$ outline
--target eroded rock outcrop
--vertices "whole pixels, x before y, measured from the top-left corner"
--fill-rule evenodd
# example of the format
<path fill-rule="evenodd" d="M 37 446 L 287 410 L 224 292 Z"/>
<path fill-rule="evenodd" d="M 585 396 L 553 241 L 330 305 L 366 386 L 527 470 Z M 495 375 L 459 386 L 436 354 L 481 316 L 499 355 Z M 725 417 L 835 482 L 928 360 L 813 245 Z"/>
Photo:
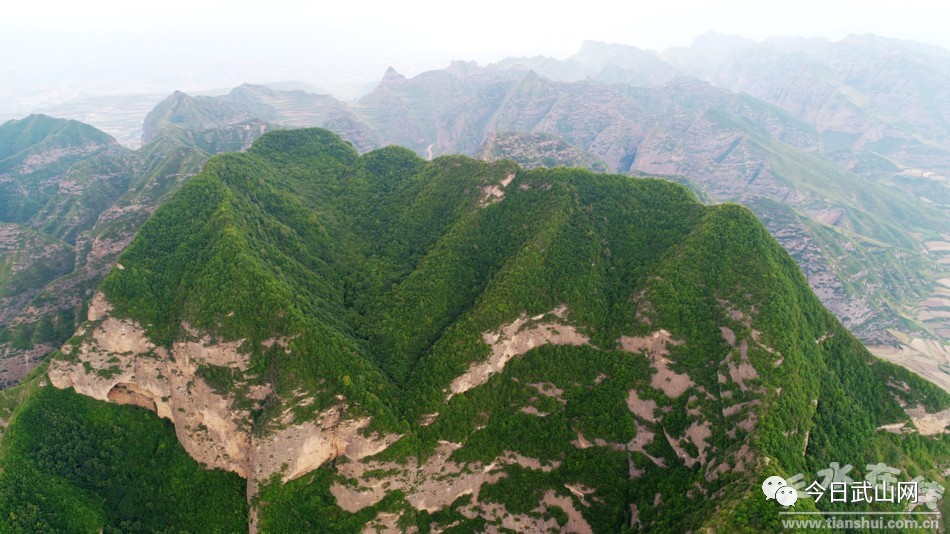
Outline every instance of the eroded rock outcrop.
<path fill-rule="evenodd" d="M 345 463 L 339 467 L 339 473 L 348 479 L 347 483 L 335 483 L 330 489 L 340 507 L 349 512 L 356 512 L 381 501 L 387 493 L 398 490 L 404 493 L 409 504 L 418 510 L 424 510 L 433 513 L 446 508 L 462 496 L 471 495 L 474 509 L 482 509 L 478 497 L 483 484 L 492 484 L 507 476 L 503 468 L 508 465 L 517 465 L 526 469 L 548 472 L 559 467 L 561 462 L 546 464 L 537 459 L 524 456 L 516 452 L 508 451 L 487 464 L 479 462 L 471 463 L 458 462 L 451 459 L 452 453 L 460 448 L 461 444 L 442 441 L 431 456 L 421 463 L 412 457 L 405 463 L 371 461 Z"/>
<path fill-rule="evenodd" d="M 447 399 L 483 384 L 494 374 L 501 372 L 510 359 L 523 354 L 536 347 L 548 344 L 581 346 L 589 344 L 589 337 L 581 333 L 573 326 L 566 324 L 567 307 L 562 305 L 548 313 L 532 317 L 523 314 L 513 322 L 503 326 L 497 331 L 483 333 L 483 339 L 491 348 L 492 352 L 487 361 L 473 364 L 466 373 L 453 380 L 449 388 Z"/>
<path fill-rule="evenodd" d="M 682 345 L 681 341 L 672 339 L 670 333 L 665 330 L 659 330 L 647 336 L 637 337 L 622 336 L 619 341 L 623 350 L 634 353 L 642 352 L 646 354 L 656 372 L 651 379 L 651 387 L 663 391 L 669 398 L 676 398 L 683 394 L 686 390 L 695 385 L 691 378 L 686 374 L 674 372 L 670 367 L 671 361 L 668 357 L 669 353 L 668 345 Z"/>
<path fill-rule="evenodd" d="M 73 387 L 77 392 L 103 401 L 145 407 L 174 422 L 177 438 L 194 459 L 211 467 L 232 471 L 249 480 L 249 487 L 278 473 L 285 480 L 293 479 L 318 467 L 328 460 L 343 456 L 356 460 L 380 452 L 400 436 L 365 436 L 360 432 L 369 422 L 368 418 L 349 420 L 344 417 L 345 405 L 341 403 L 326 410 L 312 421 L 295 422 L 292 417 L 282 420 L 280 428 L 261 437 L 252 433 L 251 412 L 236 406 L 234 394 L 217 390 L 198 374 L 199 365 L 226 367 L 240 373 L 247 369 L 249 355 L 241 351 L 242 341 L 212 343 L 187 325 L 183 325 L 190 339 L 174 343 L 171 350 L 155 345 L 135 321 L 110 317 L 111 307 L 100 292 L 92 300 L 88 315 L 90 332 L 78 346 L 64 346 L 64 357 L 52 361 L 49 374 L 52 385 L 61 388 Z M 269 387 L 252 390 L 248 396 L 260 402 L 269 394 Z"/>
<path fill-rule="evenodd" d="M 52 383 L 104 401 L 144 407 L 173 422 L 178 439 L 192 457 L 210 467 L 232 471 L 248 479 L 248 499 L 254 498 L 259 483 L 277 475 L 284 481 L 295 479 L 337 458 L 336 473 L 344 478 L 329 487 L 338 507 L 353 513 L 377 504 L 394 491 L 401 492 L 411 507 L 431 514 L 449 508 L 462 497 L 472 496 L 458 511 L 466 517 L 497 521 L 508 528 L 531 531 L 555 528 L 572 532 L 592 531 L 581 512 L 602 498 L 595 489 L 576 484 L 545 493 L 531 514 L 512 514 L 500 503 L 478 500 L 481 489 L 508 476 L 511 468 L 548 472 L 561 468 L 561 460 L 541 460 L 508 449 L 489 461 L 465 462 L 452 457 L 465 444 L 440 441 L 433 454 L 421 460 L 412 456 L 402 463 L 371 458 L 401 438 L 397 435 L 366 434 L 371 418 L 348 418 L 345 400 L 301 421 L 293 408 L 314 402 L 306 391 L 297 390 L 283 412 L 262 432 L 254 432 L 251 411 L 275 395 L 267 384 L 250 387 L 244 395 L 258 404 L 237 403 L 234 393 L 219 390 L 202 377 L 202 367 L 230 368 L 237 376 L 244 376 L 250 364 L 244 341 L 214 342 L 187 324 L 182 324 L 185 335 L 168 349 L 152 342 L 137 322 L 118 318 L 101 292 L 90 301 L 87 324 L 78 332 L 82 342 L 63 347 L 64 357 L 53 361 L 49 373 Z M 665 439 L 683 465 L 704 467 L 708 481 L 719 477 L 729 466 L 712 439 L 717 430 L 698 408 L 688 410 L 688 426 L 676 436 L 658 426 L 670 409 L 648 395 L 677 398 L 688 392 L 690 405 L 709 395 L 689 375 L 672 370 L 671 349 L 684 343 L 663 329 L 640 337 L 621 337 L 616 344 L 632 357 L 644 357 L 655 372 L 627 393 L 625 400 L 637 428 L 630 442 L 618 443 L 578 431 L 572 445 L 581 449 L 596 447 L 627 453 L 630 480 L 642 477 L 651 464 L 660 469 L 671 467 L 669 458 L 657 456 L 654 443 Z M 568 310 L 564 305 L 532 318 L 522 313 L 517 319 L 482 335 L 491 352 L 486 360 L 474 363 L 448 386 L 446 400 L 486 383 L 494 374 L 501 373 L 510 360 L 544 344 L 589 345 L 589 338 L 567 322 Z M 526 381 L 523 386 L 561 407 L 571 401 L 562 383 Z M 722 407 L 723 417 L 750 432 L 757 401 Z M 722 334 L 739 362 L 747 362 L 746 341 L 725 327 Z M 280 337 L 262 342 L 268 349 L 280 348 L 292 358 L 292 344 Z M 398 523 L 398 515 L 379 514 L 376 525 L 388 530 Z M 568 522 L 558 525 L 548 513 L 558 507 Z M 550 416 L 529 405 L 521 411 L 537 418 Z M 423 423 L 430 424 L 438 418 L 438 412 L 425 415 Z M 595 386 L 611 378 L 602 372 L 593 381 Z M 754 331 L 747 343 L 757 347 L 761 342 Z M 251 532 L 255 530 L 256 510 L 251 511 Z M 736 452 L 727 457 L 741 465 Z"/>
<path fill-rule="evenodd" d="M 480 207 L 486 207 L 504 199 L 505 195 L 505 190 L 515 177 L 515 173 L 509 173 L 505 178 L 501 180 L 499 184 L 493 184 L 487 185 L 482 188 L 483 196 L 480 202 Z"/>

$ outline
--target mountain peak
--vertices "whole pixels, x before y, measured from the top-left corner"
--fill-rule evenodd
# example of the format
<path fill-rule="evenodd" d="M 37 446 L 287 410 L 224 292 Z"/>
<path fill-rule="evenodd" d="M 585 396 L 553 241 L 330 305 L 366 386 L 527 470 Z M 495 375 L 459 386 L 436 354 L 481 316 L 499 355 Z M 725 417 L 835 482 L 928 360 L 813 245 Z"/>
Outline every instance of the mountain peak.
<path fill-rule="evenodd" d="M 243 83 L 242 85 L 231 90 L 230 95 L 239 95 L 243 93 L 247 93 L 252 95 L 259 96 L 265 95 L 268 96 L 274 96 L 275 93 L 273 89 L 266 85 L 260 84 Z"/>
<path fill-rule="evenodd" d="M 192 96 L 179 90 L 175 90 L 172 94 L 168 96 L 165 100 L 157 105 L 153 110 L 163 106 L 167 106 L 171 108 L 176 108 L 186 104 L 194 100 Z"/>
<path fill-rule="evenodd" d="M 0 159 L 11 156 L 29 147 L 42 145 L 48 148 L 54 146 L 67 146 L 76 147 L 88 145 L 106 146 L 115 143 L 114 138 L 90 125 L 75 120 L 52 117 L 45 114 L 39 113 L 30 115 L 22 119 L 15 119 L 2 124 L 3 130 L 0 134 Z"/>
<path fill-rule="evenodd" d="M 398 72 L 391 66 L 386 70 L 380 83 L 381 86 L 385 85 L 389 85 L 400 84 L 406 81 L 406 77 Z"/>
<path fill-rule="evenodd" d="M 204 96 L 193 97 L 183 92 L 175 90 L 170 96 L 160 103 L 147 114 L 143 123 L 142 145 L 147 144 L 157 136 L 159 132 L 171 128 L 200 129 L 212 128 L 236 123 L 247 118 L 247 113 L 224 101 Z"/>

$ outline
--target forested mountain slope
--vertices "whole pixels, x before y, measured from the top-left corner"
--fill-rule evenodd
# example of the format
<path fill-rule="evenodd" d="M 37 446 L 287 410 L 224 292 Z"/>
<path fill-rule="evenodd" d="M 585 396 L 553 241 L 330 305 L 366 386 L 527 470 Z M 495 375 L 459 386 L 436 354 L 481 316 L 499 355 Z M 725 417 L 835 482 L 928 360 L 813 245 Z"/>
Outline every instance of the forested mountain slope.
<path fill-rule="evenodd" d="M 950 222 L 944 200 L 947 183 L 928 162 L 943 149 L 903 127 L 868 114 L 868 138 L 861 142 L 853 135 L 856 124 L 838 133 L 808 114 L 793 113 L 744 93 L 734 93 L 694 78 L 658 75 L 649 82 L 628 80 L 623 76 L 582 78 L 577 72 L 601 72 L 611 66 L 644 75 L 663 62 L 657 57 L 623 46 L 588 43 L 580 53 L 563 63 L 543 58 L 507 61 L 486 67 L 460 62 L 407 79 L 390 68 L 376 89 L 355 103 L 334 123 L 326 113 L 329 100 L 309 104 L 300 94 L 243 87 L 213 102 L 239 107 L 246 114 L 287 118 L 265 102 L 295 102 L 293 125 L 325 126 L 353 142 L 360 151 L 388 144 L 404 146 L 429 159 L 446 154 L 461 153 L 493 159 L 506 156 L 526 165 L 570 163 L 635 175 L 684 177 L 710 202 L 738 202 L 752 209 L 802 268 L 821 301 L 863 342 L 950 390 L 950 347 L 946 325 L 950 278 L 946 269 Z M 551 80 L 524 65 L 559 78 Z"/>
<path fill-rule="evenodd" d="M 195 173 L 211 154 L 245 147 L 268 127 L 261 123 L 241 123 L 211 130 L 167 129 L 137 152 L 120 147 L 111 137 L 85 124 L 38 115 L 0 126 L 0 310 L 0 389 L 16 384 L 49 352 L 59 347 L 84 319 L 86 305 L 98 285 L 145 220 L 168 195 Z"/>
<path fill-rule="evenodd" d="M 2 398 L 18 397 L 0 448 L 0 485 L 15 489 L 0 507 L 6 528 L 30 530 L 33 510 L 59 502 L 70 514 L 43 516 L 55 528 L 123 528 L 123 520 L 175 531 L 196 517 L 231 522 L 245 496 L 234 475 L 246 478 L 250 528 L 265 532 L 354 531 L 368 524 L 388 528 L 559 530 L 612 532 L 630 528 L 775 530 L 780 507 L 764 500 L 759 486 L 767 474 L 815 473 L 832 462 L 866 465 L 887 462 L 913 476 L 942 481 L 950 448 L 947 433 L 924 422 L 947 417 L 948 395 L 908 371 L 873 358 L 818 301 L 795 263 L 748 209 L 732 204 L 704 207 L 684 188 L 670 182 L 562 168 L 522 170 L 510 161 L 487 163 L 456 155 L 425 161 L 406 149 L 389 147 L 362 155 L 327 130 L 267 132 L 246 152 L 214 157 L 146 222 L 89 306 L 88 320 L 42 374 Z M 134 486 L 136 462 L 115 461 L 140 455 L 143 447 L 163 451 L 150 460 L 156 471 L 166 470 L 148 503 L 121 494 L 90 472 L 100 461 Z M 205 488 L 219 506 L 203 514 L 189 502 L 191 488 Z M 181 446 L 195 461 L 233 474 L 201 472 L 166 440 L 173 427 Z M 40 488 L 23 485 L 17 477 L 36 476 L 47 482 Z M 76 434 L 98 454 L 61 438 Z M 799 501 L 799 510 L 815 510 L 815 502 Z"/>

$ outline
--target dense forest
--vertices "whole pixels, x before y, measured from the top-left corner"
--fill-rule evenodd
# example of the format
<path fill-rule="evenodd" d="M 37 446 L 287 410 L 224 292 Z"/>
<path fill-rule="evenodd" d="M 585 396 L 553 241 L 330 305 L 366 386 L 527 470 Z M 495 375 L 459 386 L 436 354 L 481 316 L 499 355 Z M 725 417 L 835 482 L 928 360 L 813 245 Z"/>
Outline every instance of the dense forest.
<path fill-rule="evenodd" d="M 325 129 L 268 132 L 246 152 L 215 157 L 146 223 L 101 287 L 115 317 L 141 324 L 151 341 L 170 351 L 194 329 L 217 341 L 241 341 L 247 369 L 201 364 L 195 376 L 251 414 L 249 424 L 257 437 L 309 420 L 342 403 L 346 418 L 372 417 L 365 431 L 402 436 L 372 460 L 413 466 L 430 459 L 442 443 L 458 444 L 449 459 L 472 470 L 513 452 L 537 460 L 549 470 L 504 463 L 502 477 L 434 512 L 412 507 L 408 488 L 389 490 L 383 499 L 352 514 L 339 508 L 330 487 L 359 484 L 340 470 L 348 460 L 332 461 L 292 481 L 264 480 L 252 502 L 261 532 L 354 531 L 381 513 L 399 514 L 400 527 L 482 529 L 500 519 L 467 513 L 475 504 L 565 525 L 567 510 L 542 503 L 548 493 L 571 500 L 595 532 L 614 532 L 641 526 L 669 533 L 706 527 L 760 532 L 778 529 L 778 507 L 762 499 L 759 485 L 766 476 L 816 472 L 834 461 L 859 467 L 885 461 L 910 475 L 940 480 L 950 454 L 950 438 L 880 432 L 881 425 L 910 421 L 902 405 L 935 411 L 950 407 L 949 395 L 905 370 L 873 358 L 817 300 L 796 265 L 748 209 L 735 205 L 702 206 L 684 186 L 662 180 L 599 174 L 568 168 L 522 170 L 510 160 L 488 163 L 454 155 L 426 162 L 407 150 L 391 146 L 363 155 Z M 38 374 L 25 401 L 12 410 L 0 451 L 0 524 L 12 530 L 228 532 L 247 529 L 243 481 L 234 474 L 203 470 L 176 443 L 173 425 L 140 408 L 109 405 L 47 386 Z M 518 321 L 575 328 L 585 343 L 537 345 L 477 386 L 449 396 L 452 381 L 493 353 L 487 337 Z M 662 332 L 669 337 L 661 364 L 655 349 L 625 346 L 625 339 L 647 339 Z M 631 391 L 656 414 L 649 418 L 630 406 Z M 681 377 L 683 390 L 672 394 L 659 375 Z M 93 322 L 68 345 L 85 344 L 98 323 Z M 73 351 L 55 356 L 64 363 L 87 364 Z M 259 403 L 251 393 L 265 384 L 271 393 Z M 827 505 L 805 500 L 797 509 L 806 511 Z M 577 486 L 593 489 L 586 499 L 568 489 Z M 626 445 L 652 435 L 638 450 Z M 108 379 L 109 369 L 87 369 Z"/>
<path fill-rule="evenodd" d="M 18 410 L 17 423 L 3 435 L 0 483 L 0 530 L 7 532 L 234 532 L 246 530 L 247 504 L 244 498 L 244 481 L 236 475 L 219 471 L 209 471 L 189 457 L 178 442 L 169 422 L 157 419 L 140 408 L 108 405 L 71 392 L 46 386 L 38 388 Z"/>

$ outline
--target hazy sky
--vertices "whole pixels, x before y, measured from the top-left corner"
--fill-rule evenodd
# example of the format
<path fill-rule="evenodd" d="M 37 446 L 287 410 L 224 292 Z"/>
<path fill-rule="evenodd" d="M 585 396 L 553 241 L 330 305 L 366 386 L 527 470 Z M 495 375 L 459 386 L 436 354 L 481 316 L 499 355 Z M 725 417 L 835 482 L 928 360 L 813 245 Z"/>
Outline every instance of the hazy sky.
<path fill-rule="evenodd" d="M 524 2 L 516 0 L 481 0 L 477 2 L 456 2 L 441 0 L 316 2 L 296 0 L 161 0 L 157 2 L 135 2 L 127 0 L 28 0 L 5 3 L 0 21 L 0 100 L 25 92 L 45 93 L 164 91 L 174 87 L 192 91 L 215 87 L 226 88 L 245 81 L 303 80 L 316 83 L 359 82 L 378 78 L 388 64 L 407 75 L 445 66 L 450 59 L 476 60 L 483 64 L 506 56 L 544 54 L 562 58 L 577 50 L 584 39 L 617 42 L 658 50 L 675 45 L 689 45 L 696 36 L 709 30 L 759 39 L 774 35 L 819 36 L 838 39 L 853 33 L 874 33 L 889 37 L 913 39 L 950 48 L 946 11 L 938 2 L 918 0 L 863 1 L 803 0 L 780 2 L 741 0 L 666 0 L 643 2 L 616 0 L 582 0 L 575 2 Z"/>

